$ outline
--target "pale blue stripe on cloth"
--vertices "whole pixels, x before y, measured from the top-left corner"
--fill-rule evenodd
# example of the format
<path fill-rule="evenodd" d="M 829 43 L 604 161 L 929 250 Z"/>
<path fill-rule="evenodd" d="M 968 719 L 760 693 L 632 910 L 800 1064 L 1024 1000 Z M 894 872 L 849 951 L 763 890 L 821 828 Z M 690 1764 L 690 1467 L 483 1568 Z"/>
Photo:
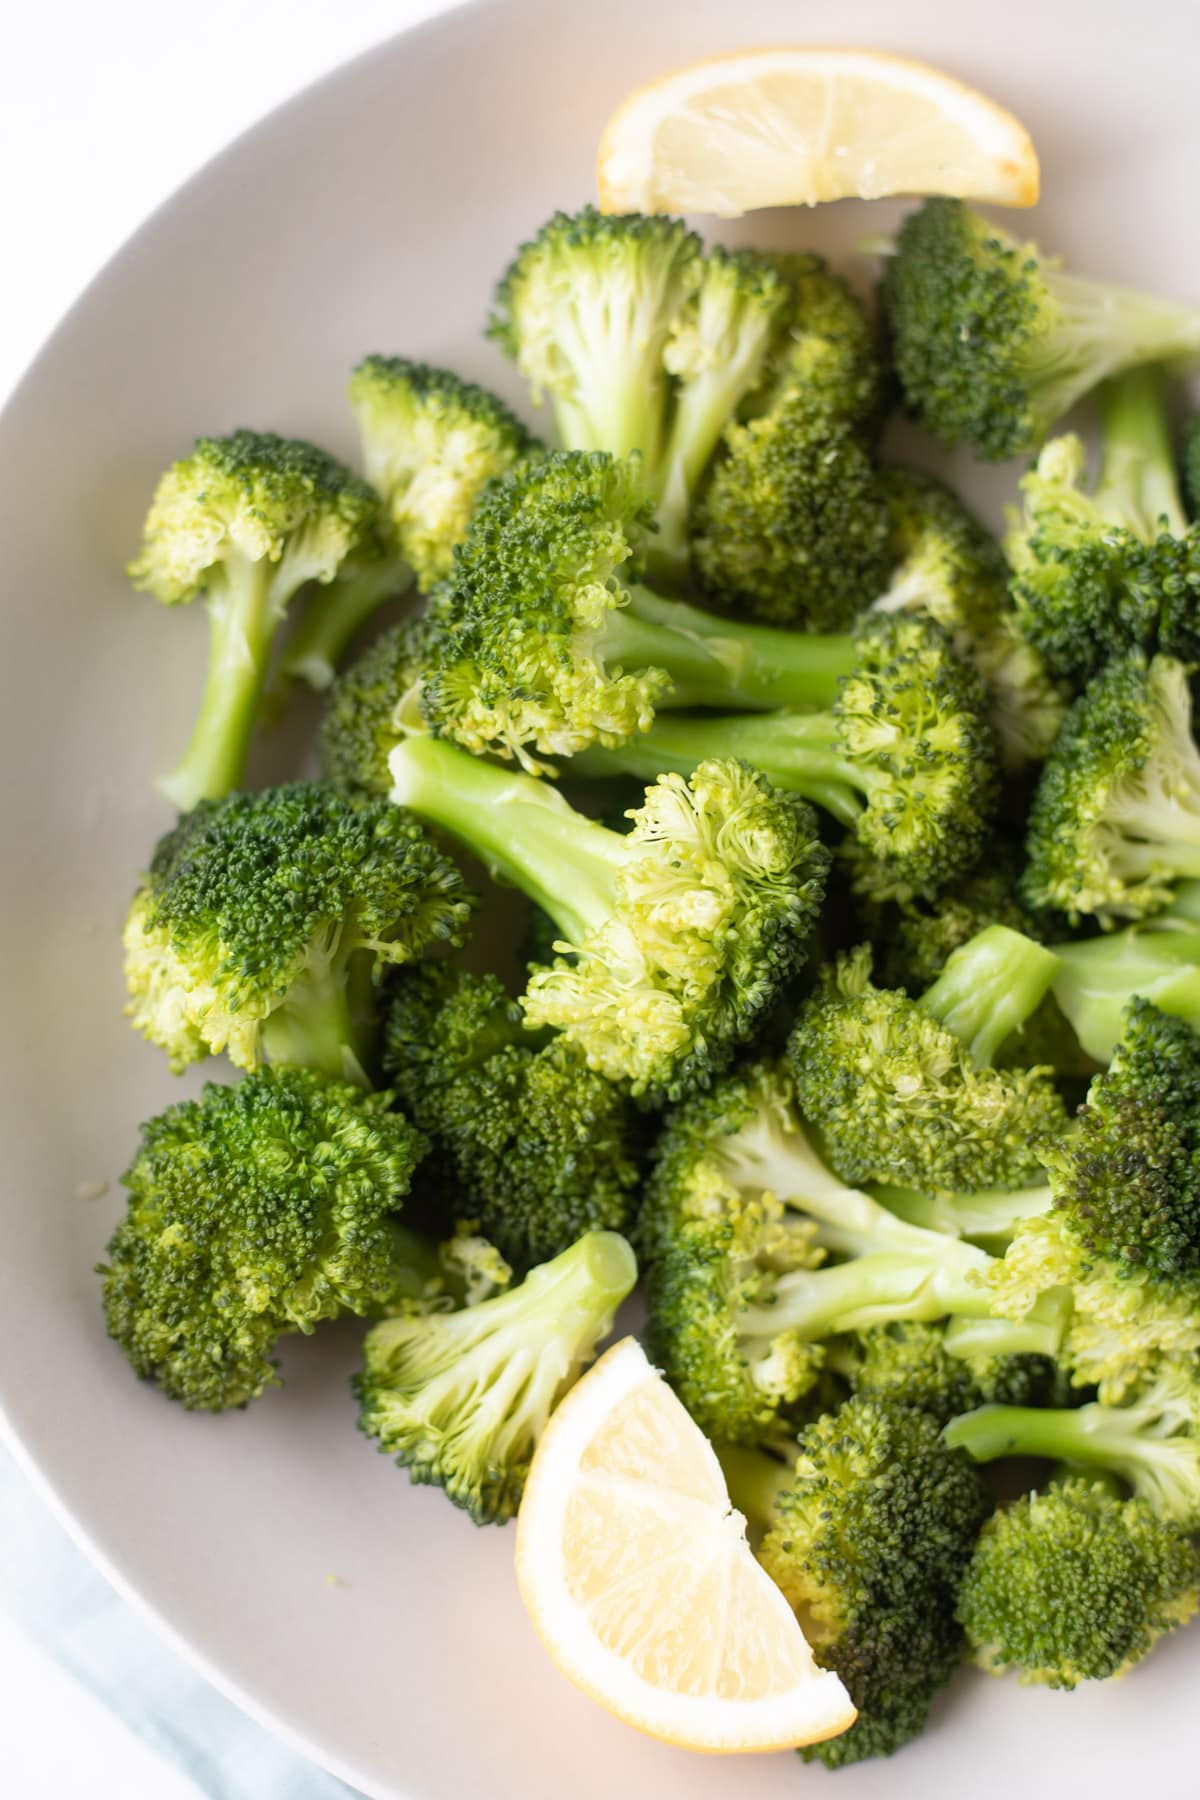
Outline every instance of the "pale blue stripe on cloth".
<path fill-rule="evenodd" d="M 176 1654 L 114 1590 L 73 1543 L 5 1449 L 0 1444 L 0 1608 L 149 1747 L 188 1778 L 205 1800 L 351 1800 L 356 1792 L 296 1754 L 236 1708 Z"/>

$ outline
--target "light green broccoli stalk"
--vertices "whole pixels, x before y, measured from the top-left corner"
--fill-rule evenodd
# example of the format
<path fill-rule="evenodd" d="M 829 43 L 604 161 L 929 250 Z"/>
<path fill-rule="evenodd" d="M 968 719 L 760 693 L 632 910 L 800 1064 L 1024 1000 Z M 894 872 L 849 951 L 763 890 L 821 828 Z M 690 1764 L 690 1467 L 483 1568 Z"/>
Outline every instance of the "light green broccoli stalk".
<path fill-rule="evenodd" d="M 636 1261 L 627 1241 L 614 1232 L 592 1232 L 554 1259 L 532 1270 L 520 1284 L 475 1305 L 451 1312 L 405 1312 L 372 1328 L 364 1344 L 364 1366 L 354 1385 L 360 1407 L 360 1427 L 418 1483 L 437 1485 L 478 1524 L 504 1523 L 517 1511 L 530 1461 L 553 1410 L 593 1356 L 637 1277 Z"/>
<path fill-rule="evenodd" d="M 145 523 L 142 550 L 128 568 L 133 583 L 167 605 L 186 604 L 206 595 L 210 639 L 207 683 L 191 741 L 180 766 L 159 785 L 181 812 L 203 799 L 218 799 L 241 783 L 275 636 L 293 598 L 308 582 L 332 583 L 349 559 L 361 551 L 370 556 L 377 525 L 378 497 L 346 468 L 310 444 L 265 433 L 239 431 L 224 439 L 199 438 L 191 455 L 174 464 L 161 479 Z"/>
<path fill-rule="evenodd" d="M 906 218 L 888 254 L 882 289 L 897 369 L 909 409 L 946 445 L 965 441 L 987 459 L 1010 458 L 1038 445 L 1059 418 L 1102 381 L 1137 365 L 1195 358 L 1200 352 L 1200 309 L 1064 273 L 1032 243 L 1020 243 L 959 200 L 934 197 Z"/>
<path fill-rule="evenodd" d="M 124 936 L 130 1015 L 136 1028 L 167 1052 L 176 1071 L 209 1054 L 225 1051 L 239 1067 L 252 1068 L 265 1058 L 365 1082 L 373 1041 L 373 981 L 380 967 L 413 959 L 434 945 L 461 945 L 475 900 L 455 865 L 437 849 L 416 821 L 380 798 L 353 804 L 331 789 L 307 782 L 200 804 L 160 841 L 128 913 Z"/>
<path fill-rule="evenodd" d="M 641 1093 L 665 1099 L 707 1084 L 754 1033 L 779 992 L 801 966 L 823 895 L 828 859 L 806 806 L 774 791 L 765 779 L 739 762 L 705 762 L 689 782 L 670 775 L 648 788 L 625 836 L 577 814 L 548 783 L 488 764 L 441 741 L 414 736 L 399 744 L 390 757 L 394 801 L 456 837 L 551 917 L 562 934 L 553 966 L 534 971 L 522 1000 L 527 1025 L 560 1031 L 598 1072 Z"/>
<path fill-rule="evenodd" d="M 212 1411 L 244 1405 L 278 1380 L 274 1352 L 279 1339 L 345 1313 L 375 1314 L 413 1290 L 412 1243 L 394 1219 L 426 1142 L 392 1107 L 391 1094 L 371 1095 L 306 1070 L 261 1070 L 232 1087 L 206 1085 L 200 1100 L 177 1104 L 142 1127 L 142 1144 L 123 1180 L 129 1191 L 128 1209 L 107 1247 L 107 1262 L 100 1267 L 108 1329 L 138 1374 L 187 1407 Z"/>

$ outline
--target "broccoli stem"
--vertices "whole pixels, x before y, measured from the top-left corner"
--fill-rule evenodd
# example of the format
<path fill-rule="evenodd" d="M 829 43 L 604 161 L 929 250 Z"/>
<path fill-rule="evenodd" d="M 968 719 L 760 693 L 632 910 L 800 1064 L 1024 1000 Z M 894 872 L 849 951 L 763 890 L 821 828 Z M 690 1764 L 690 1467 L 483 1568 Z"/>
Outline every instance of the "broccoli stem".
<path fill-rule="evenodd" d="M 1098 508 L 1112 523 L 1125 526 L 1147 541 L 1164 531 L 1183 537 L 1188 527 L 1179 489 L 1163 397 L 1164 382 L 1160 369 L 1140 366 L 1107 383 L 1101 391 L 1103 427 L 1103 461 L 1094 499 Z"/>
<path fill-rule="evenodd" d="M 393 800 L 458 838 L 483 861 L 494 877 L 511 883 L 548 914 L 566 938 L 576 943 L 608 921 L 616 904 L 617 878 L 627 851 L 621 836 L 577 814 L 549 783 L 497 767 L 432 737 L 414 736 L 402 740 L 389 756 Z"/>
<path fill-rule="evenodd" d="M 847 827 L 855 825 L 871 781 L 866 769 L 836 752 L 836 720 L 828 713 L 777 712 L 764 715 L 659 716 L 647 731 L 613 748 L 589 748 L 571 758 L 570 773 L 601 777 L 621 772 L 649 782 L 667 770 L 690 775 L 701 762 L 709 758 L 741 758 L 762 772 L 780 789 L 803 796 Z"/>
<path fill-rule="evenodd" d="M 1001 1249 L 1011 1241 L 1020 1222 L 1046 1212 L 1053 1203 L 1053 1192 L 1049 1185 L 1009 1191 L 927 1195 L 903 1188 L 875 1188 L 875 1196 L 897 1217 L 917 1227 L 964 1238 L 972 1242 L 984 1241 L 989 1249 Z"/>
<path fill-rule="evenodd" d="M 1054 952 L 1005 926 L 989 926 L 951 955 L 939 977 L 917 1004 L 967 1045 L 976 1067 L 989 1067 L 1002 1044 L 1032 1016 L 1044 998 L 1060 965 Z"/>
<path fill-rule="evenodd" d="M 1183 913 L 1178 924 L 1165 923 L 1164 929 L 1142 930 L 1131 928 L 1093 939 L 1056 945 L 1058 965 L 1053 984 L 1054 997 L 1087 1054 L 1100 1063 L 1108 1063 L 1121 1037 L 1126 1007 L 1135 995 L 1152 1001 L 1162 1012 L 1185 1019 L 1200 1030 L 1200 930 L 1189 926 Z M 1185 907 L 1191 904 L 1190 892 L 1184 899 Z"/>
<path fill-rule="evenodd" d="M 1003 1318 L 959 1316 L 952 1318 L 945 1331 L 944 1342 L 946 1351 L 971 1364 L 1005 1355 L 1039 1354 L 1055 1358 L 1060 1351 L 1071 1313 L 1071 1295 L 1068 1289 L 1056 1289 L 1041 1295 L 1026 1315 L 1018 1321 Z"/>
<path fill-rule="evenodd" d="M 1070 275 L 1042 261 L 1037 271 L 1057 311 L 1051 331 L 1035 335 L 1028 354 L 1027 376 L 1039 389 L 1039 410 L 1048 422 L 1058 418 L 1101 382 L 1125 370 L 1148 364 L 1189 363 L 1200 355 L 1200 312 L 1193 306 L 1089 278 Z"/>
<path fill-rule="evenodd" d="M 632 669 L 658 666 L 669 674 L 675 687 L 658 705 L 676 708 L 702 706 L 731 710 L 769 710 L 782 707 L 802 709 L 832 705 L 841 677 L 853 671 L 858 653 L 853 636 L 807 634 L 729 621 L 679 601 L 667 601 L 639 584 L 629 587 L 629 605 L 611 610 L 601 627 L 599 649 L 607 663 Z"/>
<path fill-rule="evenodd" d="M 813 1342 L 834 1334 L 902 1320 L 933 1321 L 950 1315 L 988 1318 L 990 1296 L 985 1275 L 993 1259 L 958 1240 L 946 1239 L 939 1251 L 885 1250 L 855 1257 L 848 1262 L 811 1271 L 797 1270 L 777 1278 L 770 1307 L 747 1308 L 739 1318 L 739 1333 L 746 1338 L 772 1339 L 791 1329 Z"/>
<path fill-rule="evenodd" d="M 384 557 L 370 562 L 318 589 L 309 596 L 282 663 L 284 675 L 301 679 L 317 690 L 328 688 L 353 638 L 385 601 L 405 592 L 413 577 L 404 559 Z"/>
<path fill-rule="evenodd" d="M 779 1461 L 759 1450 L 733 1445 L 717 1445 L 716 1450 L 732 1505 L 744 1516 L 751 1527 L 761 1533 L 771 1524 L 779 1497 L 790 1488 L 794 1479 L 794 1465 Z"/>
<path fill-rule="evenodd" d="M 208 575 L 209 656 L 206 683 L 200 708 L 185 755 L 175 770 L 159 782 L 161 790 L 180 812 L 188 812 L 202 799 L 220 799 L 240 785 L 263 688 L 273 635 L 282 615 L 273 592 L 274 565 L 265 559 L 253 562 L 237 558 Z"/>
<path fill-rule="evenodd" d="M 270 1063 L 308 1069 L 367 1088 L 372 1086 L 365 1071 L 370 1059 L 370 1047 L 361 1009 L 357 1004 L 363 969 L 370 971 L 371 955 L 358 950 L 348 958 L 334 956 L 311 969 L 290 991 L 287 1000 L 262 1022 L 261 1041 L 264 1054 Z"/>
<path fill-rule="evenodd" d="M 1141 1465 L 1146 1455 L 1146 1438 L 1130 1428 L 1120 1409 L 1094 1402 L 1079 1408 L 1041 1408 L 987 1404 L 950 1422 L 943 1435 L 948 1446 L 963 1448 L 977 1463 L 1018 1456 L 1040 1457 L 1055 1462 L 1067 1462 L 1085 1468 L 1098 1467 L 1123 1475 Z"/>

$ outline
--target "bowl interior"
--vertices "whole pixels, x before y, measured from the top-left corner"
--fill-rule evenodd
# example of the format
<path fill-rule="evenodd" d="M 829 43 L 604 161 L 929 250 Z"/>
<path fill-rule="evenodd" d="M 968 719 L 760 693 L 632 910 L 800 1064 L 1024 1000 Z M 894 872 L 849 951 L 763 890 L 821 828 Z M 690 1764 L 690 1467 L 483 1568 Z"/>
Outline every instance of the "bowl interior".
<path fill-rule="evenodd" d="M 615 1791 L 662 1800 L 785 1800 L 800 1782 L 843 1799 L 1071 1790 L 1072 1773 L 1096 1796 L 1125 1792 L 1134 1760 L 1142 1782 L 1177 1773 L 1192 1743 L 1188 1699 L 1197 1677 L 1200 1638 L 1172 1642 L 1121 1685 L 1062 1697 L 965 1676 L 925 1737 L 898 1761 L 830 1776 L 783 1756 L 730 1764 L 686 1757 L 639 1738 L 592 1707 L 550 1668 L 521 1613 L 511 1570 L 512 1531 L 478 1530 L 434 1493 L 415 1489 L 356 1432 L 346 1378 L 356 1362 L 359 1327 L 335 1327 L 288 1349 L 285 1385 L 241 1416 L 188 1417 L 133 1380 L 104 1335 L 92 1270 L 121 1205 L 118 1183 L 140 1120 L 199 1084 L 205 1070 L 178 1082 L 124 1024 L 118 932 L 134 874 L 168 817 L 149 780 L 177 751 L 200 688 L 203 619 L 132 596 L 121 576 L 155 475 L 198 432 L 256 423 L 354 452 L 343 390 L 348 369 L 367 350 L 402 352 L 444 362 L 520 398 L 510 371 L 480 333 L 492 283 L 514 248 L 552 209 L 588 199 L 598 127 L 627 88 L 673 64 L 744 44 L 831 39 L 925 55 L 1009 102 L 1032 127 L 1042 152 L 1046 198 L 1028 225 L 1079 269 L 1200 295 L 1200 243 L 1179 230 L 1179 202 L 1200 146 L 1195 97 L 1200 31 L 1187 4 L 1011 0 L 1001 9 L 846 0 L 834 11 L 805 0 L 610 0 L 598 10 L 547 0 L 512 0 L 455 11 L 337 72 L 238 142 L 161 210 L 109 266 L 58 331 L 0 421 L 0 541 L 4 542 L 9 650 L 3 660 L 0 922 L 9 1036 L 0 1108 L 6 1154 L 0 1198 L 0 1397 L 12 1432 L 86 1545 L 232 1695 L 369 1794 L 414 1800 L 606 1800 Z M 762 214 L 722 229 L 726 241 L 817 246 L 839 256 L 898 209 L 847 204 L 814 213 Z M 296 734 L 265 739 L 252 775 L 265 780 L 297 767 Z M 964 485 L 994 515 L 1012 472 L 969 470 Z"/>

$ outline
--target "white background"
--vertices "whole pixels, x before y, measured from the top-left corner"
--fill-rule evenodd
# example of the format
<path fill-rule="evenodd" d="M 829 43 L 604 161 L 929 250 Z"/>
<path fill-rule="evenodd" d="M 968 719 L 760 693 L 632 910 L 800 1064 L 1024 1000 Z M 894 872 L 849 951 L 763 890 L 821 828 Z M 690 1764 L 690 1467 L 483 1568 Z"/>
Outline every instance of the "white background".
<path fill-rule="evenodd" d="M 446 0 L 208 0 L 193 10 L 163 5 L 161 0 L 44 0 L 5 9 L 0 84 L 0 402 L 92 275 L 146 216 L 201 164 L 267 111 L 326 71 L 418 19 L 446 9 Z M 0 1617 L 0 1761 L 3 1791 L 24 1800 L 62 1800 L 80 1793 L 97 1800 L 195 1800 L 196 1789 L 167 1770 L 9 1622 Z"/>

